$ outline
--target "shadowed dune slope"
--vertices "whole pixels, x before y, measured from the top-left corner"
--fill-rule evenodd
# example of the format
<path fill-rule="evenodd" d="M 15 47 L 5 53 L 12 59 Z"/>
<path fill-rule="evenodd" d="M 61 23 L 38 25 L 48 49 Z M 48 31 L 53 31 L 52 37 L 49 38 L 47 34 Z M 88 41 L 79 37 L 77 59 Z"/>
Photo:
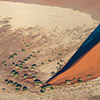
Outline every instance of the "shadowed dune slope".
<path fill-rule="evenodd" d="M 91 34 L 81 46 L 72 57 L 69 61 L 63 68 L 61 71 L 60 71 L 54 76 L 49 80 L 48 79 L 47 84 L 60 84 L 65 82 L 65 80 L 76 78 L 82 77 L 85 80 L 87 80 L 86 77 L 89 73 L 90 74 L 93 76 L 90 78 L 94 78 L 100 75 L 100 69 L 99 71 L 100 67 L 99 69 L 100 65 L 100 51 L 99 53 L 100 49 L 100 24 Z"/>

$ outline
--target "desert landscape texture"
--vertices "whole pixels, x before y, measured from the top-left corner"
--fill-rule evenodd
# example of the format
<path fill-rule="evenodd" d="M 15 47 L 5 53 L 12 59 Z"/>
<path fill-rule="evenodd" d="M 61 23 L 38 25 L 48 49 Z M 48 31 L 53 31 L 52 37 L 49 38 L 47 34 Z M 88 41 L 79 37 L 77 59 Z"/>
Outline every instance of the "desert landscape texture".
<path fill-rule="evenodd" d="M 64 0 L 61 1 L 57 0 L 0 0 L 0 70 L 0 100 L 74 100 L 89 100 L 100 100 L 100 80 L 99 75 L 100 77 L 99 71 L 100 72 L 99 68 L 100 64 L 100 41 L 94 46 L 86 53 L 66 71 L 53 78 L 58 72 L 62 70 L 75 53 L 89 36 L 98 27 L 97 33 L 100 33 L 98 25 L 99 25 L 99 15 L 98 11 L 99 11 L 100 4 L 98 0 L 94 0 L 95 2 L 87 0 L 86 2 L 80 3 L 80 0 L 77 0 L 77 2 Z M 81 4 L 85 9 L 80 9 Z M 85 7 L 89 3 L 88 8 Z M 51 81 L 48 81 L 51 77 Z M 98 5 L 97 7 L 94 4 Z"/>

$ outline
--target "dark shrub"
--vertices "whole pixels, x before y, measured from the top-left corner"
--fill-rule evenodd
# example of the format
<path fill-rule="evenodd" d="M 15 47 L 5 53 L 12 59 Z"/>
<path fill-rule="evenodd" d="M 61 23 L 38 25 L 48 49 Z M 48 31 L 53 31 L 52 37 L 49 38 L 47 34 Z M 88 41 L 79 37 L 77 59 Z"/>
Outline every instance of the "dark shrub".
<path fill-rule="evenodd" d="M 9 58 L 9 59 L 13 59 L 14 57 L 12 54 Z"/>
<path fill-rule="evenodd" d="M 87 78 L 91 78 L 91 75 L 89 74 L 88 73 Z"/>
<path fill-rule="evenodd" d="M 26 50 L 24 49 L 20 50 L 23 52 Z"/>
<path fill-rule="evenodd" d="M 29 77 L 28 76 L 27 74 L 24 74 L 24 77 L 25 79 Z"/>
<path fill-rule="evenodd" d="M 17 78 L 19 75 L 18 71 L 17 73 L 16 71 L 13 76 L 15 78 Z"/>
<path fill-rule="evenodd" d="M 84 81 L 80 78 L 78 78 L 78 82 L 80 82 L 80 83 Z"/>
<path fill-rule="evenodd" d="M 17 56 L 17 53 L 13 53 L 13 56 Z"/>
<path fill-rule="evenodd" d="M 7 82 L 7 85 L 13 85 L 13 81 L 11 80 Z"/>
<path fill-rule="evenodd" d="M 26 67 L 23 69 L 28 70 L 29 70 L 29 67 Z"/>
<path fill-rule="evenodd" d="M 21 88 L 23 86 L 19 84 L 18 85 L 17 83 L 16 88 Z"/>
<path fill-rule="evenodd" d="M 23 91 L 26 91 L 27 89 L 27 87 L 25 85 L 23 88 Z"/>
<path fill-rule="evenodd" d="M 39 91 L 42 93 L 44 93 L 44 91 L 42 90 Z"/>
<path fill-rule="evenodd" d="M 38 65 L 34 64 L 31 66 L 35 67 Z"/>
<path fill-rule="evenodd" d="M 13 70 L 10 72 L 13 76 L 14 74 L 15 73 L 17 72 L 14 70 Z"/>
<path fill-rule="evenodd" d="M 5 83 L 8 83 L 9 80 L 7 79 L 5 79 Z"/>
<path fill-rule="evenodd" d="M 16 82 L 15 81 L 14 86 L 17 86 L 19 84 Z"/>
<path fill-rule="evenodd" d="M 39 79 L 35 79 L 37 80 L 34 80 L 35 85 L 42 85 L 42 83 Z"/>

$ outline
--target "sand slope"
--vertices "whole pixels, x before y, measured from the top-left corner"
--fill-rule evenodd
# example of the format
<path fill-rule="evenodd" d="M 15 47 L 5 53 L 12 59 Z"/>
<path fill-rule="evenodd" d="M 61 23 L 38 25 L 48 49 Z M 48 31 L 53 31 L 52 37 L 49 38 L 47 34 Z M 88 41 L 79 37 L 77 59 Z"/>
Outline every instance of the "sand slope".
<path fill-rule="evenodd" d="M 87 80 L 87 77 L 85 77 L 89 74 L 93 75 L 92 76 L 92 78 L 94 78 L 100 75 L 100 67 L 99 69 L 100 63 L 100 51 L 99 53 L 100 49 L 100 42 L 94 47 L 92 48 L 94 49 L 92 49 L 86 54 L 75 63 L 71 68 L 57 76 L 48 82 L 47 84 L 58 84 L 65 83 L 65 80 L 71 80 L 69 79 L 73 80 L 71 79 L 76 78 L 78 79 L 80 77 L 85 80 Z"/>
<path fill-rule="evenodd" d="M 83 80 L 87 80 L 87 77 L 85 77 L 89 74 L 93 75 L 92 76 L 92 78 L 94 78 L 100 75 L 100 68 L 99 70 L 100 62 L 100 52 L 99 54 L 100 48 L 100 42 L 95 46 L 87 53 L 74 64 L 71 68 L 59 75 L 54 78 L 47 83 L 48 84 L 58 84 L 65 83 L 65 80 L 71 80 L 69 79 L 73 80 L 71 79 L 76 78 L 78 79 L 80 76 Z"/>

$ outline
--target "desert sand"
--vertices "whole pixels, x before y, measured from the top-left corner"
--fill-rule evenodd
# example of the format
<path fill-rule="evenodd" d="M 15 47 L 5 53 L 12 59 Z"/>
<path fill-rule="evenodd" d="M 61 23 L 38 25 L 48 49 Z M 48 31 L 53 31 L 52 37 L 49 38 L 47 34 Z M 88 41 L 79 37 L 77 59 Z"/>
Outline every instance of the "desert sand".
<path fill-rule="evenodd" d="M 99 21 L 100 23 L 100 15 L 99 11 L 100 7 L 100 0 L 0 0 L 1 1 L 9 1 L 18 2 L 33 3 L 39 4 L 52 6 L 56 6 L 68 8 L 73 8 L 71 9 L 77 10 L 88 13 L 89 14 L 95 19 Z"/>
<path fill-rule="evenodd" d="M 86 27 L 90 26 L 94 26 L 92 25 L 98 23 L 98 22 L 92 19 L 90 15 L 83 13 L 81 13 L 77 11 L 73 11 L 73 9 L 68 9 L 56 7 L 44 6 L 33 4 L 14 3 L 10 2 L 11 3 L 7 2 L 0 2 L 0 14 L 2 19 L 5 16 L 9 18 L 10 17 L 11 19 L 9 24 L 13 27 L 11 28 L 18 28 L 33 27 L 38 26 L 43 27 L 48 29 L 46 30 L 53 29 L 55 27 L 56 27 L 61 30 L 68 28 L 66 29 L 73 29 L 71 28 L 80 26 L 85 25 L 86 22 L 88 26 Z"/>
<path fill-rule="evenodd" d="M 69 100 L 73 100 L 73 98 L 77 100 L 81 98 L 83 99 L 81 100 L 87 100 L 93 98 L 95 95 L 97 99 L 98 97 L 96 93 L 100 94 L 99 85 L 99 78 L 98 80 L 94 80 L 94 83 L 88 86 L 85 84 L 81 91 L 79 85 L 75 85 L 74 92 L 71 88 L 64 86 L 66 87 L 60 86 L 62 87 L 54 87 L 54 90 L 47 91 L 46 93 L 42 94 L 40 92 L 40 87 L 36 87 L 34 83 L 34 80 L 32 76 L 33 75 L 44 83 L 55 73 L 59 71 L 62 67 L 62 66 L 66 64 L 71 57 L 85 40 L 97 26 L 98 26 L 99 22 L 95 20 L 89 15 L 88 14 L 73 10 L 74 9 L 69 9 L 65 8 L 48 6 L 44 5 L 30 4 L 11 2 L 5 2 L 0 1 L 0 57 L 0 69 L 1 67 L 0 74 L 0 100 L 13 100 L 66 100 L 66 98 Z M 4 82 L 6 78 L 7 79 L 20 83 L 22 86 L 27 86 L 28 90 L 26 91 L 16 91 L 14 85 L 8 85 Z M 27 57 L 30 57 L 28 61 L 25 62 L 22 69 L 21 69 L 16 65 L 12 65 L 13 62 L 19 65 L 19 62 L 22 61 L 26 60 Z M 13 70 L 18 71 L 19 75 L 16 79 L 11 74 L 12 69 Z M 13 53 L 17 53 L 17 55 L 13 59 L 9 59 L 9 58 Z M 24 79 L 24 74 L 28 75 L 28 79 Z M 31 69 L 33 64 L 37 64 L 36 65 L 33 69 Z M 2 62 L 5 61 L 7 65 L 3 65 Z M 25 67 L 29 67 L 26 71 Z M 91 89 L 94 90 L 91 94 Z M 66 91 L 70 91 L 68 92 L 66 94 Z M 88 96 L 85 98 L 83 97 Z M 93 88 L 91 87 L 94 86 Z"/>

